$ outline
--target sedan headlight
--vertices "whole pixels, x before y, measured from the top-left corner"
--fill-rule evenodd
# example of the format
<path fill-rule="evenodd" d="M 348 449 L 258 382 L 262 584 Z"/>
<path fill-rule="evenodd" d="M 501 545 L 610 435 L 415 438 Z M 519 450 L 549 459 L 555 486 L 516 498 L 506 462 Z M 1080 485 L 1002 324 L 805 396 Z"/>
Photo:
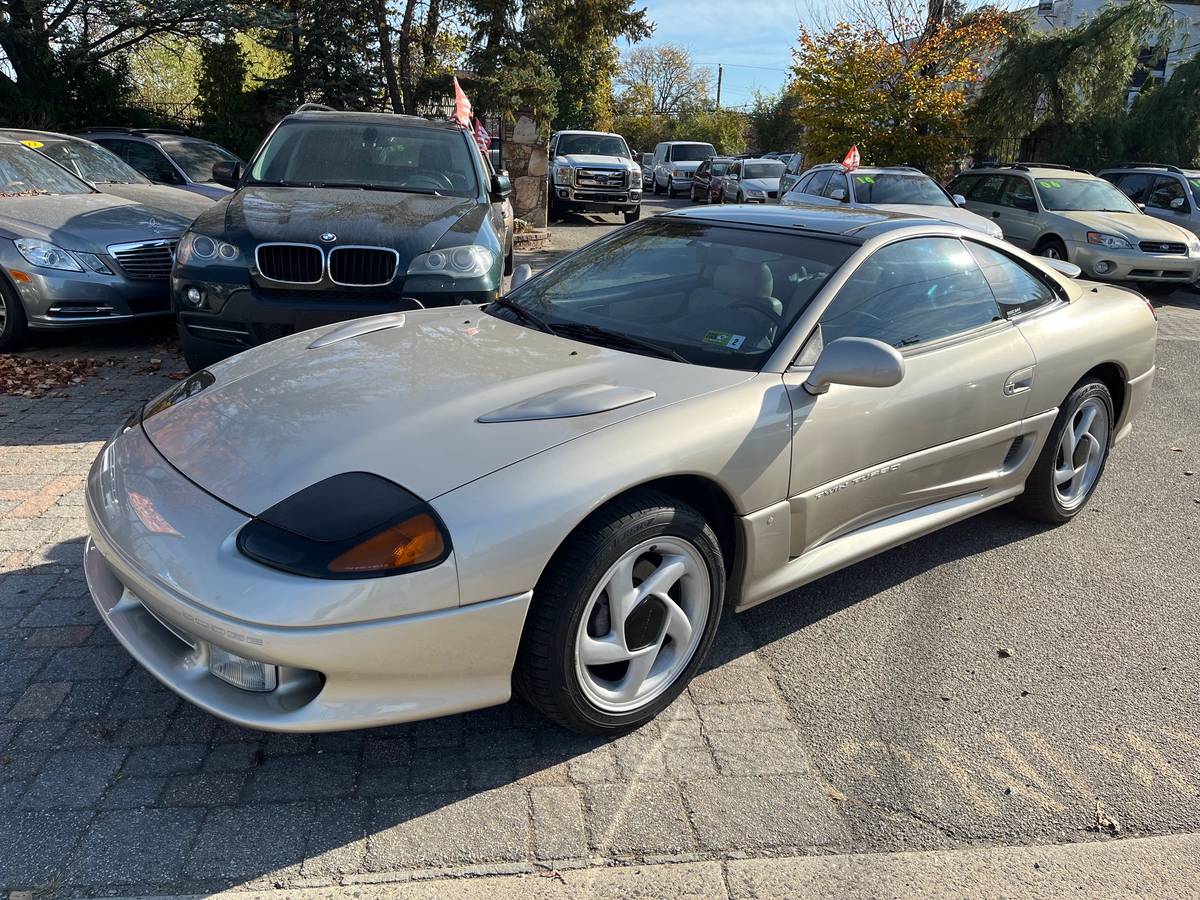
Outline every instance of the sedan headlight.
<path fill-rule="evenodd" d="M 1132 249 L 1130 242 L 1122 237 L 1105 233 L 1090 231 L 1087 234 L 1087 241 L 1092 244 L 1100 245 L 1108 249 L 1119 250 Z"/>
<path fill-rule="evenodd" d="M 1188 244 L 1190 253 L 1195 254 L 1200 254 L 1200 238 L 1194 237 L 1190 239 Z"/>
<path fill-rule="evenodd" d="M 31 265 L 42 268 L 67 271 L 82 272 L 84 267 L 66 250 L 51 243 L 37 239 L 26 239 L 22 238 L 14 241 L 17 250 Z"/>
<path fill-rule="evenodd" d="M 189 232 L 180 240 L 176 254 L 176 260 L 181 265 L 195 265 L 199 266 L 217 263 L 231 264 L 237 261 L 241 254 L 237 246 L 225 241 L 205 235 Z"/>
<path fill-rule="evenodd" d="M 490 271 L 494 264 L 496 257 L 492 250 L 480 245 L 464 245 L 464 246 L 432 250 L 413 259 L 408 270 L 408 275 L 436 275 L 459 279 L 482 277 Z"/>
<path fill-rule="evenodd" d="M 746 188 L 743 193 L 748 197 L 761 198 L 765 196 L 765 192 L 760 189 Z"/>
<path fill-rule="evenodd" d="M 554 179 L 557 184 L 570 184 L 572 180 L 572 169 L 568 166 L 560 166 L 555 168 L 554 173 Z"/>
<path fill-rule="evenodd" d="M 312 578 L 337 579 L 379 577 L 428 568 L 444 562 L 451 550 L 450 539 L 439 517 L 429 505 L 395 483 L 373 474 L 356 472 L 331 477 L 304 489 L 263 512 L 240 530 L 236 545 L 243 554 L 269 567 Z"/>

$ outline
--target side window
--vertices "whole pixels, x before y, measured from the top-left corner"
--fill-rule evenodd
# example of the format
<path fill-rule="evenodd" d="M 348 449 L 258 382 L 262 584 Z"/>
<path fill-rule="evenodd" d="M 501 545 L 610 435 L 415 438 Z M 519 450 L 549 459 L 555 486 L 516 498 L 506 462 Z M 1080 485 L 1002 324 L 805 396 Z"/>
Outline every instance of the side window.
<path fill-rule="evenodd" d="M 740 174 L 741 166 L 741 162 L 734 162 L 729 167 L 726 174 L 736 180 Z"/>
<path fill-rule="evenodd" d="M 708 173 L 709 163 L 708 161 L 703 161 L 697 168 L 695 175 L 697 177 Z"/>
<path fill-rule="evenodd" d="M 665 153 L 665 145 L 660 143 L 656 148 L 654 155 L 654 161 L 655 163 L 663 161 Z"/>
<path fill-rule="evenodd" d="M 814 175 L 811 180 L 804 189 L 805 193 L 818 196 L 822 195 L 823 189 L 827 185 L 832 174 L 832 170 L 819 170 Z"/>
<path fill-rule="evenodd" d="M 1183 186 L 1177 178 L 1166 176 L 1159 176 L 1155 182 L 1145 202 L 1146 207 L 1163 210 L 1177 210 L 1184 212 L 1189 210 L 1187 198 Z M 1175 206 L 1171 204 L 1178 200 L 1184 201 Z"/>
<path fill-rule="evenodd" d="M 953 179 L 946 187 L 947 192 L 951 194 L 960 194 L 969 199 L 971 189 L 978 180 L 977 176 L 960 175 Z"/>
<path fill-rule="evenodd" d="M 988 175 L 980 178 L 967 196 L 971 201 L 989 204 L 997 204 L 1005 180 L 1004 176 L 996 175 Z"/>
<path fill-rule="evenodd" d="M 835 171 L 830 173 L 830 177 L 826 186 L 822 192 L 822 196 L 831 198 L 834 191 L 840 189 L 844 191 L 846 197 L 849 197 L 849 190 L 847 178 L 844 174 Z"/>
<path fill-rule="evenodd" d="M 801 169 L 803 161 L 801 155 L 797 152 L 788 163 L 785 169 L 786 174 L 797 174 Z"/>
<path fill-rule="evenodd" d="M 551 143 L 548 153 L 548 158 L 553 159 L 557 156 L 558 137 L 556 134 Z"/>
<path fill-rule="evenodd" d="M 1002 206 L 1025 210 L 1036 210 L 1037 206 L 1032 187 L 1027 179 L 1017 176 L 1010 176 L 1003 178 L 998 197 L 992 202 Z"/>
<path fill-rule="evenodd" d="M 128 148 L 134 143 L 131 141 L 116 139 L 97 138 L 93 141 L 113 153 L 126 162 L 129 162 Z"/>
<path fill-rule="evenodd" d="M 899 349 L 969 331 L 1001 318 L 992 292 L 974 258 L 957 238 L 915 238 L 886 246 L 867 259 L 843 286 L 819 320 L 824 345 L 839 338 L 852 336 L 874 338 Z"/>
<path fill-rule="evenodd" d="M 1135 203 L 1146 204 L 1147 196 L 1155 181 L 1155 175 L 1143 173 L 1132 173 L 1117 176 L 1115 184 L 1129 199 Z"/>
<path fill-rule="evenodd" d="M 182 180 L 174 168 L 160 151 L 148 144 L 130 142 L 127 150 L 129 164 L 141 172 L 153 181 L 171 184 L 178 184 Z"/>
<path fill-rule="evenodd" d="M 992 248 L 967 240 L 967 245 L 983 273 L 1002 311 L 1009 316 L 1027 312 L 1054 301 L 1058 298 L 1057 292 L 1042 278 L 1029 271 L 1014 259 Z"/>

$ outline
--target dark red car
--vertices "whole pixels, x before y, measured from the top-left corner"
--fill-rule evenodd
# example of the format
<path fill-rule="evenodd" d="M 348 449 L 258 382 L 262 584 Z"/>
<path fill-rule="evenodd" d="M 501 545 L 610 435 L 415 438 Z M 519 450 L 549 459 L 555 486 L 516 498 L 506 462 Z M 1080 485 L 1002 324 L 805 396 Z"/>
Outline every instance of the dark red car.
<path fill-rule="evenodd" d="M 710 157 L 702 162 L 694 174 L 690 191 L 692 202 L 700 202 L 701 196 L 706 203 L 717 202 L 722 202 L 723 190 L 722 178 L 733 159 L 728 157 Z"/>

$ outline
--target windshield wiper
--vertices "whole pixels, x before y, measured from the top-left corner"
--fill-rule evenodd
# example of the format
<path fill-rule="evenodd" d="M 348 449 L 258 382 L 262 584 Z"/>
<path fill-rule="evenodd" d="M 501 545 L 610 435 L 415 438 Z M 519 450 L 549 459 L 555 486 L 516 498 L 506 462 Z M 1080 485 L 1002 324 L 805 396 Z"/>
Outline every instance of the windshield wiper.
<path fill-rule="evenodd" d="M 340 188 L 379 191 L 412 193 L 435 196 L 443 196 L 438 190 L 400 186 L 389 186 L 360 182 L 352 182 L 338 181 L 336 182 L 314 182 L 311 186 L 317 188 L 338 189 Z"/>
<path fill-rule="evenodd" d="M 532 312 L 501 295 L 492 301 L 494 304 L 510 310 L 522 321 L 550 334 L 557 335 L 557 331 L 546 321 Z"/>
<path fill-rule="evenodd" d="M 586 323 L 558 323 L 556 327 L 557 333 L 570 337 L 591 338 L 601 345 L 606 344 L 616 349 L 630 349 L 646 351 L 656 356 L 686 363 L 689 362 L 686 358 L 672 349 L 648 340 Z"/>

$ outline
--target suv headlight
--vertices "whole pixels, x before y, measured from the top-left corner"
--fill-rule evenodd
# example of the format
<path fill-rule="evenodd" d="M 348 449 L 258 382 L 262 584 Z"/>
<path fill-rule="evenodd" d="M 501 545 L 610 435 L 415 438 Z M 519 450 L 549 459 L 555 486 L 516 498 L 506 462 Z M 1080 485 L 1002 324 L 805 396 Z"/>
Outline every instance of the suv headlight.
<path fill-rule="evenodd" d="M 234 264 L 240 257 L 241 253 L 237 246 L 223 240 L 192 232 L 187 232 L 180 241 L 176 253 L 176 259 L 179 265 L 207 265 L 215 263 Z"/>
<path fill-rule="evenodd" d="M 14 241 L 17 250 L 31 265 L 42 268 L 68 271 L 83 272 L 83 266 L 66 250 L 51 243 L 37 239 L 26 239 L 22 238 Z"/>
<path fill-rule="evenodd" d="M 465 279 L 482 277 L 488 273 L 494 264 L 496 257 L 492 250 L 480 245 L 465 245 L 463 246 L 432 250 L 414 258 L 408 268 L 408 275 L 434 275 Z"/>
<path fill-rule="evenodd" d="M 557 166 L 554 171 L 554 179 L 557 184 L 570 184 L 572 180 L 572 169 L 568 166 Z"/>
<path fill-rule="evenodd" d="M 746 188 L 744 191 L 745 195 L 749 197 L 753 197 L 757 198 L 766 196 L 764 190 L 752 188 Z"/>
<path fill-rule="evenodd" d="M 1105 233 L 1090 231 L 1087 234 L 1087 240 L 1089 243 L 1103 246 L 1108 249 L 1120 250 L 1133 248 L 1129 241 L 1122 237 Z"/>
<path fill-rule="evenodd" d="M 1193 254 L 1200 254 L 1200 237 L 1192 237 L 1188 243 L 1189 251 Z"/>
<path fill-rule="evenodd" d="M 680 169 L 672 169 L 671 172 L 671 177 L 682 178 L 689 177 L 690 173 L 688 171 Z"/>

